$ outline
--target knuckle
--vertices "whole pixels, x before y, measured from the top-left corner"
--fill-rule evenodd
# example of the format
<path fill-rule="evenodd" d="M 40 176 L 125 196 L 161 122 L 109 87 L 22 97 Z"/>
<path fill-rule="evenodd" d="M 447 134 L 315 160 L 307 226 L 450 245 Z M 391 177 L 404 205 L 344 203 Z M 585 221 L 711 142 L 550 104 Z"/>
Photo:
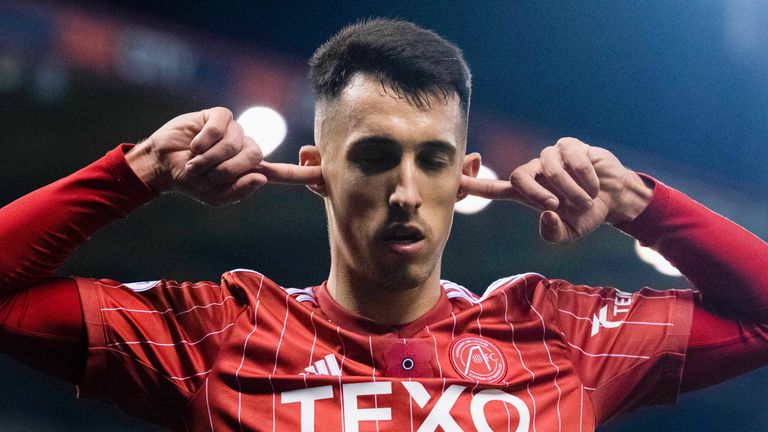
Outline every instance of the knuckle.
<path fill-rule="evenodd" d="M 584 143 L 582 142 L 576 138 L 570 137 L 562 137 L 556 142 L 555 146 L 563 148 L 566 148 L 582 144 Z"/>
<path fill-rule="evenodd" d="M 237 145 L 234 141 L 230 140 L 220 142 L 219 149 L 224 156 L 224 157 L 228 158 L 236 154 L 239 150 Z"/>
<path fill-rule="evenodd" d="M 227 117 L 231 118 L 233 117 L 233 113 L 228 108 L 220 106 L 212 107 L 212 111 L 216 111 L 226 116 Z"/>
<path fill-rule="evenodd" d="M 545 177 L 550 180 L 558 181 L 563 179 L 564 177 L 564 173 L 561 169 L 550 167 L 543 167 L 542 171 Z"/>
<path fill-rule="evenodd" d="M 209 126 L 209 127 L 206 132 L 208 138 L 212 140 L 217 141 L 221 139 L 223 135 L 222 131 L 219 127 L 215 126 Z"/>
<path fill-rule="evenodd" d="M 262 151 L 259 146 L 254 144 L 254 145 L 248 147 L 246 155 L 251 162 L 258 164 L 263 160 L 263 155 Z"/>
<path fill-rule="evenodd" d="M 568 166 L 573 171 L 578 173 L 583 174 L 589 173 L 592 167 L 591 165 L 585 162 L 580 162 Z"/>
<path fill-rule="evenodd" d="M 525 175 L 524 171 L 520 168 L 518 167 L 510 173 L 509 177 L 509 181 L 514 185 L 519 185 L 522 181 L 522 180 Z"/>

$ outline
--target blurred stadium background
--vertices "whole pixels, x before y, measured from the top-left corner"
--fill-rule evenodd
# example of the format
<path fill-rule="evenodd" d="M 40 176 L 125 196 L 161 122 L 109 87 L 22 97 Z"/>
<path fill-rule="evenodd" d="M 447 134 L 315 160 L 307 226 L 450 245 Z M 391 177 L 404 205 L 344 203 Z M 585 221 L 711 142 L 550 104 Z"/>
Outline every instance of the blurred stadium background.
<path fill-rule="evenodd" d="M 343 25 L 370 16 L 404 17 L 436 31 L 462 47 L 474 73 L 474 93 L 470 123 L 470 149 L 484 154 L 484 164 L 502 177 L 561 136 L 574 136 L 612 150 L 629 166 L 655 176 L 768 239 L 768 177 L 768 3 L 758 0 L 726 0 L 699 2 L 554 2 L 389 0 L 385 2 L 312 1 L 98 1 L 40 2 L 0 0 L 0 201 L 3 205 L 92 161 L 121 142 L 138 142 L 175 115 L 215 105 L 229 106 L 237 116 L 253 105 L 271 108 L 285 119 L 287 135 L 269 159 L 295 163 L 299 146 L 312 142 L 312 93 L 306 74 L 306 60 L 317 46 Z M 60 273 L 114 278 L 125 281 L 155 279 L 216 280 L 225 269 L 254 267 L 287 286 L 318 284 L 326 276 L 329 262 L 322 202 L 302 188 L 270 186 L 243 204 L 215 210 L 176 196 L 166 196 L 99 233 L 68 262 Z M 530 271 L 592 285 L 611 285 L 631 292 L 643 286 L 666 288 L 687 286 L 685 279 L 664 275 L 638 257 L 630 238 L 606 228 L 574 245 L 553 248 L 538 239 L 534 213 L 509 203 L 493 203 L 474 215 L 457 214 L 444 263 L 444 277 L 478 291 L 500 276 Z M 0 363 L 0 431 L 154 431 L 158 428 L 127 417 L 113 407 L 76 399 L 75 389 L 3 359 Z M 599 429 L 604 432 L 637 431 L 768 431 L 767 371 L 758 371 L 714 388 L 682 397 L 677 408 L 647 408 Z"/>

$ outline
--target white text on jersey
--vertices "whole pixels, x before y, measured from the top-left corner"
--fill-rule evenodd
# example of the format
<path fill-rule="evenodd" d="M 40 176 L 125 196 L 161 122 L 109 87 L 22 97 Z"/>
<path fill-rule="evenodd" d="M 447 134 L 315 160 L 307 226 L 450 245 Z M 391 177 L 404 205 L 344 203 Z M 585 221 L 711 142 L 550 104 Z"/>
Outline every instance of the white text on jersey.
<path fill-rule="evenodd" d="M 490 402 L 500 402 L 512 407 L 517 414 L 517 424 L 512 423 L 514 432 L 524 432 L 529 430 L 531 413 L 522 399 L 498 389 L 485 389 L 472 394 L 465 386 L 453 384 L 440 394 L 431 395 L 421 382 L 415 381 L 392 382 L 388 381 L 345 383 L 334 391 L 335 384 L 281 392 L 281 404 L 288 405 L 298 403 L 301 417 L 301 432 L 315 432 L 315 408 L 316 402 L 340 397 L 343 415 L 343 427 L 346 432 L 359 432 L 360 422 L 367 421 L 385 422 L 393 419 L 392 407 L 380 406 L 373 408 L 361 408 L 357 400 L 362 397 L 389 395 L 405 391 L 418 408 L 424 408 L 433 398 L 437 398 L 430 411 L 426 415 L 416 432 L 431 432 L 440 429 L 449 432 L 461 432 L 470 425 L 460 425 L 450 412 L 461 398 L 469 398 L 469 413 L 473 424 L 478 432 L 492 432 L 484 411 L 486 405 Z"/>

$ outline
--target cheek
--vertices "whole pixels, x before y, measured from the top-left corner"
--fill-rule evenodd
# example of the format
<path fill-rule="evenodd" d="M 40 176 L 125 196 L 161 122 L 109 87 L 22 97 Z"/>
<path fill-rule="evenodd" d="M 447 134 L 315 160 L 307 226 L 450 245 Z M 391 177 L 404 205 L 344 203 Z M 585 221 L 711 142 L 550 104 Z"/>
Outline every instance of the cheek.
<path fill-rule="evenodd" d="M 429 213 L 428 217 L 430 222 L 434 228 L 446 232 L 449 230 L 453 219 L 454 205 L 456 201 L 456 196 L 458 189 L 458 183 L 449 181 L 445 182 L 438 182 L 432 183 L 442 185 L 438 188 L 431 188 L 424 198 L 426 203 L 431 203 L 423 209 Z"/>
<path fill-rule="evenodd" d="M 336 183 L 329 198 L 332 204 L 336 218 L 343 225 L 351 228 L 356 231 L 366 231 L 372 228 L 378 227 L 377 215 L 382 212 L 386 218 L 386 208 L 382 211 L 381 187 L 375 181 L 347 176 Z"/>

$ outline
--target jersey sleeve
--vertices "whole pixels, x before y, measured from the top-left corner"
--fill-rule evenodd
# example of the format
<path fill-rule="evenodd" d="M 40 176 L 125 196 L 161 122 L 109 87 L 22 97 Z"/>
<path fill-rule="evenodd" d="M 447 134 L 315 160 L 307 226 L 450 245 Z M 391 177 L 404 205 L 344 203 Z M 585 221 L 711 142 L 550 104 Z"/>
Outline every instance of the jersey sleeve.
<path fill-rule="evenodd" d="M 563 281 L 552 281 L 551 292 L 553 296 L 554 313 L 574 367 L 592 400 L 598 424 L 616 415 L 642 405 L 674 403 L 679 392 L 693 313 L 693 290 L 671 290 L 659 291 L 647 288 L 634 293 L 627 293 L 611 288 L 597 288 L 571 285 Z"/>
<path fill-rule="evenodd" d="M 237 318 L 243 311 L 243 294 L 240 288 L 211 282 L 183 283 L 167 280 L 123 284 L 112 280 L 77 278 L 77 284 L 81 300 L 88 342 L 86 366 L 80 393 L 88 397 L 114 402 L 128 413 L 173 428 L 189 399 L 204 382 L 214 363 L 222 343 L 228 336 Z"/>

